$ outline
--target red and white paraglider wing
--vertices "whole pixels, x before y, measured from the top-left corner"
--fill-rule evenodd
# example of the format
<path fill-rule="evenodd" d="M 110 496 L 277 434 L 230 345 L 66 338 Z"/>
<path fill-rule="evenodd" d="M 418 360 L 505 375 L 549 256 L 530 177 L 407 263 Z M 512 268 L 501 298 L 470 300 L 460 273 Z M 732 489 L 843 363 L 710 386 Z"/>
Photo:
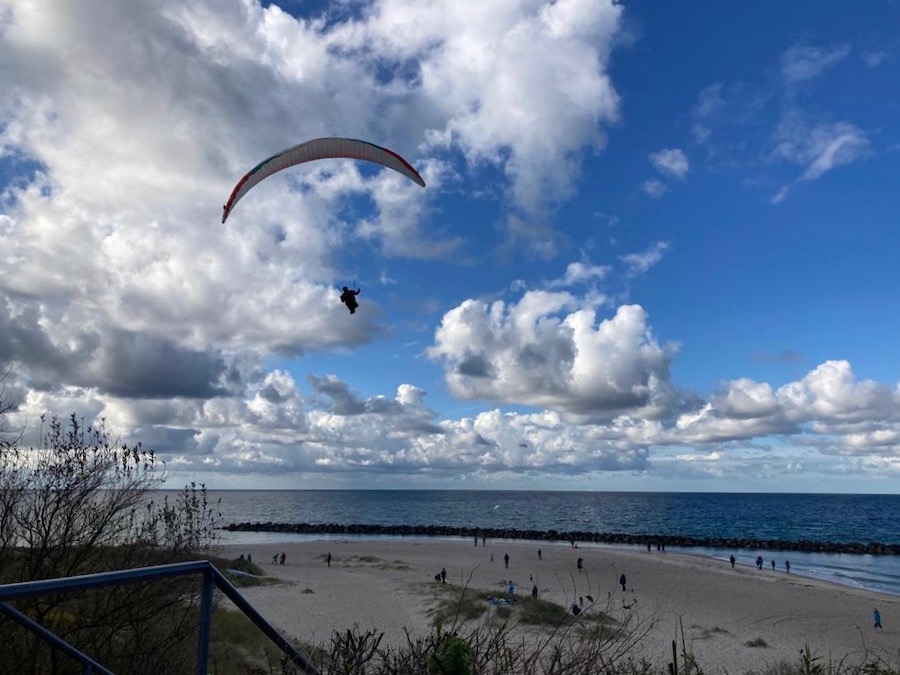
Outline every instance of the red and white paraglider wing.
<path fill-rule="evenodd" d="M 224 207 L 222 222 L 224 223 L 237 202 L 256 185 L 266 178 L 284 169 L 303 163 L 319 159 L 344 158 L 369 161 L 397 171 L 423 187 L 425 183 L 419 173 L 400 155 L 386 148 L 362 140 L 334 137 L 328 137 L 309 141 L 282 151 L 264 160 L 245 175 L 235 186 L 228 201 Z"/>

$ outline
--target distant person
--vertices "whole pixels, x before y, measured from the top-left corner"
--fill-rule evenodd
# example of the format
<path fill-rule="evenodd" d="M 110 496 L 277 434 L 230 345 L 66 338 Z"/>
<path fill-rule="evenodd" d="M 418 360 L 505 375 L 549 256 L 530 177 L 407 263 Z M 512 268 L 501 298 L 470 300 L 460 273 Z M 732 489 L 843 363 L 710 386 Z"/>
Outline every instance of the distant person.
<path fill-rule="evenodd" d="M 732 570 L 733 569 L 735 568 L 736 559 L 734 555 L 732 554 L 729 559 Z"/>
<path fill-rule="evenodd" d="M 493 563 L 494 561 L 494 554 L 495 553 L 491 552 L 490 557 L 490 562 Z"/>
<path fill-rule="evenodd" d="M 626 577 L 624 573 L 620 576 L 619 582 L 622 586 L 622 590 L 625 591 L 626 589 Z"/>
<path fill-rule="evenodd" d="M 332 555 L 329 551 L 326 558 L 327 566 L 329 568 L 330 568 L 332 559 Z"/>
<path fill-rule="evenodd" d="M 785 563 L 785 568 L 787 573 L 789 574 L 790 572 L 790 564 L 789 560 L 786 560 Z"/>
<path fill-rule="evenodd" d="M 511 578 L 508 583 L 508 593 L 513 596 L 516 592 L 516 585 L 515 583 Z"/>
<path fill-rule="evenodd" d="M 252 562 L 252 553 L 248 553 L 247 556 L 247 560 L 248 562 Z"/>
<path fill-rule="evenodd" d="M 240 554 L 239 559 L 240 560 L 242 561 L 245 560 L 244 553 Z"/>
<path fill-rule="evenodd" d="M 482 545 L 483 547 L 486 546 L 486 535 L 483 534 L 482 537 Z"/>
<path fill-rule="evenodd" d="M 285 565 L 286 555 L 284 551 L 283 550 L 280 554 L 279 559 L 279 564 L 281 565 Z"/>
<path fill-rule="evenodd" d="M 478 537 L 476 534 L 474 537 L 474 546 L 477 547 L 478 543 Z"/>
<path fill-rule="evenodd" d="M 509 566 L 509 561 L 510 557 L 508 553 L 507 552 L 504 556 L 505 568 L 508 568 Z"/>
<path fill-rule="evenodd" d="M 278 555 L 277 553 L 273 555 L 272 562 L 273 565 L 278 563 Z"/>
<path fill-rule="evenodd" d="M 578 604 L 578 603 L 573 601 L 572 605 L 571 606 L 571 611 L 573 615 L 578 616 L 581 612 L 582 611 Z"/>
<path fill-rule="evenodd" d="M 647 544 L 647 552 L 652 552 L 651 546 L 651 542 L 648 541 Z"/>
<path fill-rule="evenodd" d="M 542 550 L 543 549 L 539 548 L 537 553 L 539 561 L 540 560 L 542 560 Z"/>
<path fill-rule="evenodd" d="M 538 599 L 539 592 L 538 588 L 536 584 L 534 584 L 531 593 L 533 599 L 536 600 Z"/>
<path fill-rule="evenodd" d="M 771 561 L 771 565 L 773 572 L 776 568 L 776 563 L 774 559 L 772 559 Z"/>
<path fill-rule="evenodd" d="M 881 615 L 878 609 L 876 607 L 873 611 L 874 627 L 875 629 L 879 629 L 883 630 L 881 622 Z"/>
<path fill-rule="evenodd" d="M 581 571 L 582 569 L 583 571 L 583 559 L 584 558 L 580 557 L 577 560 L 577 570 Z"/>
<path fill-rule="evenodd" d="M 442 567 L 440 574 L 441 578 L 441 582 L 444 583 L 446 582 L 446 569 Z"/>
<path fill-rule="evenodd" d="M 761 555 L 758 555 L 757 559 L 756 560 L 756 566 L 758 570 L 761 570 L 763 565 L 763 559 Z"/>

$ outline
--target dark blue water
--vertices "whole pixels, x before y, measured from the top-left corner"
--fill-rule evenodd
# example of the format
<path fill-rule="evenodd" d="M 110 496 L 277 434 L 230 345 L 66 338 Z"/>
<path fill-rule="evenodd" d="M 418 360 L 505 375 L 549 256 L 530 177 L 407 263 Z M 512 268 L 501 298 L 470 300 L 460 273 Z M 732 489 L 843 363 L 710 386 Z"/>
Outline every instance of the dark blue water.
<path fill-rule="evenodd" d="M 617 533 L 823 541 L 900 543 L 900 495 L 732 494 L 689 493 L 613 493 L 506 491 L 210 491 L 210 497 L 222 498 L 221 509 L 225 523 L 254 521 L 400 525 L 437 525 L 547 530 L 580 530 Z"/>
<path fill-rule="evenodd" d="M 224 523 L 254 522 L 404 525 L 440 525 L 462 527 L 602 532 L 675 536 L 826 541 L 900 543 L 900 495 L 551 492 L 517 491 L 359 491 L 210 491 L 209 497 L 218 500 Z M 789 555 L 793 572 L 871 589 L 900 593 L 900 556 L 881 556 L 790 552 L 776 555 L 779 568 Z M 227 533 L 223 539 L 233 543 L 308 537 L 251 533 Z M 705 549 L 689 549 L 698 554 L 726 558 L 732 551 Z M 741 561 L 756 558 L 757 551 L 734 551 Z M 768 564 L 774 553 L 760 551 Z"/>

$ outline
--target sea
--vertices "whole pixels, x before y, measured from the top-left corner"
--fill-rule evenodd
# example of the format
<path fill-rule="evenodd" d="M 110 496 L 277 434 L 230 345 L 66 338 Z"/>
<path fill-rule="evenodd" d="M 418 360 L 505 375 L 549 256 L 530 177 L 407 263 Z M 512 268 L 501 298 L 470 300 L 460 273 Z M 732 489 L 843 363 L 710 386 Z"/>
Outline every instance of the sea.
<path fill-rule="evenodd" d="M 208 496 L 222 515 L 222 525 L 260 522 L 325 524 L 428 525 L 473 528 L 574 531 L 711 538 L 735 538 L 900 544 L 900 495 L 729 493 L 681 493 L 413 490 L 346 490 L 248 491 L 208 491 Z M 786 560 L 790 560 L 791 573 L 859 588 L 900 595 L 900 555 L 836 554 L 745 549 L 679 548 L 669 546 L 668 551 L 692 554 L 727 561 L 732 553 L 741 565 L 752 565 L 757 555 L 762 555 L 768 567 L 773 558 L 781 571 Z M 320 535 L 221 531 L 220 543 L 253 545 L 265 543 L 338 538 L 347 539 L 348 535 Z M 622 545 L 579 543 L 580 547 Z"/>

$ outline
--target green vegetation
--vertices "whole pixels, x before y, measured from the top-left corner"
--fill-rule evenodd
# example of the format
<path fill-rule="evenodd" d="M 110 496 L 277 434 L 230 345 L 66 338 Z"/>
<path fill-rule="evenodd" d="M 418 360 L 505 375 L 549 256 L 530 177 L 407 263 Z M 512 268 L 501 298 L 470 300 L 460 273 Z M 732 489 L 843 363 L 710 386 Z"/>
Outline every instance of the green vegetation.
<path fill-rule="evenodd" d="M 218 557 L 209 557 L 209 559 L 219 571 L 223 573 L 235 587 L 239 588 L 280 584 L 282 580 L 266 576 L 264 569 L 254 563 L 243 558 L 229 559 Z M 229 571 L 235 570 L 244 574 L 235 574 Z"/>
<path fill-rule="evenodd" d="M 492 594 L 488 592 L 478 592 L 453 585 L 441 584 L 423 584 L 422 587 L 425 592 L 435 595 L 435 604 L 429 611 L 432 625 L 436 627 L 460 622 L 464 623 L 475 620 L 483 616 L 488 610 L 490 606 L 485 599 Z"/>
<path fill-rule="evenodd" d="M 500 623 L 507 623 L 513 621 L 521 625 L 554 629 L 567 622 L 572 623 L 576 620 L 563 606 L 549 601 L 505 593 L 497 593 L 482 589 L 476 589 L 448 584 L 424 584 L 420 586 L 425 593 L 433 595 L 435 602 L 429 613 L 432 625 L 437 627 L 453 623 L 465 623 L 491 615 Z M 612 619 L 605 613 L 597 611 L 587 611 L 580 616 L 579 625 L 604 624 L 614 623 Z M 491 596 L 510 604 L 491 605 L 488 600 Z"/>
<path fill-rule="evenodd" d="M 332 565 L 357 565 L 362 564 L 371 565 L 378 569 L 385 570 L 406 570 L 410 569 L 408 565 L 402 561 L 398 560 L 390 561 L 385 561 L 378 557 L 370 555 L 358 556 L 353 555 L 345 558 L 332 557 Z M 324 554 L 319 556 L 323 563 L 327 561 L 327 555 Z"/>
<path fill-rule="evenodd" d="M 693 635 L 693 639 L 702 640 L 707 640 L 721 634 L 727 635 L 731 633 L 723 628 L 716 626 L 709 629 L 703 628 L 696 624 L 691 626 L 691 629 L 698 629 L 700 632 Z"/>
<path fill-rule="evenodd" d="M 210 646 L 209 675 L 245 675 L 249 673 L 263 674 L 281 672 L 280 665 L 283 657 L 279 649 L 241 612 L 219 608 L 214 612 Z"/>
<path fill-rule="evenodd" d="M 442 675 L 471 675 L 473 664 L 473 655 L 471 647 L 462 639 L 452 634 L 439 642 L 434 654 L 429 657 L 427 663 L 429 672 Z"/>

